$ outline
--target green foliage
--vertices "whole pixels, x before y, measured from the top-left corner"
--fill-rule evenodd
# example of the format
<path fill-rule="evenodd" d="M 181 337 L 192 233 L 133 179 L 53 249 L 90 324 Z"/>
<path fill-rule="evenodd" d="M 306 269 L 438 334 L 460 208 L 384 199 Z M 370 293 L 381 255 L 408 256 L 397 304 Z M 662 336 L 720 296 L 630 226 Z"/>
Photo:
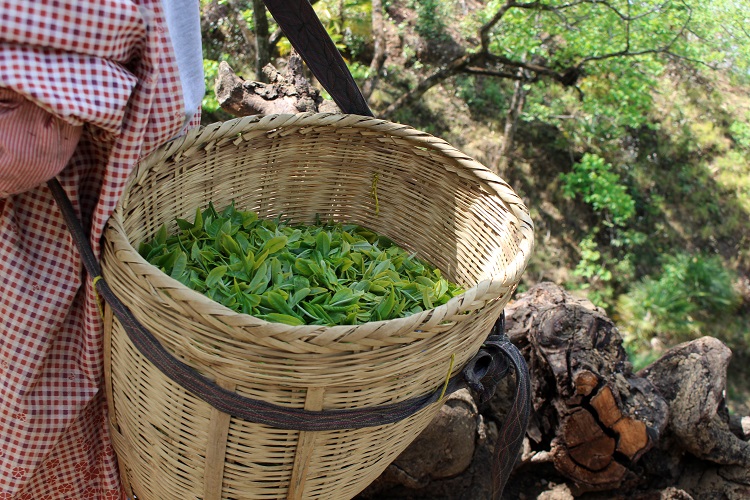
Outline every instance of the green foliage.
<path fill-rule="evenodd" d="M 579 246 L 581 257 L 576 267 L 573 271 L 573 275 L 583 279 L 583 282 L 577 287 L 582 290 L 588 290 L 588 297 L 595 305 L 605 308 L 609 308 L 614 291 L 611 284 L 613 277 L 612 271 L 608 269 L 601 253 L 595 240 L 596 231 L 594 234 L 588 236 L 582 240 Z"/>
<path fill-rule="evenodd" d="M 220 106 L 216 98 L 214 91 L 214 83 L 217 77 L 218 73 L 219 62 L 217 61 L 207 59 L 203 59 L 205 85 L 206 91 L 202 103 L 202 108 L 203 112 L 213 113 L 220 109 Z"/>
<path fill-rule="evenodd" d="M 746 121 L 734 121 L 729 128 L 729 131 L 736 144 L 741 148 L 745 150 L 750 150 L 750 124 Z"/>
<path fill-rule="evenodd" d="M 683 41 L 686 50 L 692 55 L 725 70 L 745 81 L 750 67 L 750 48 L 747 25 L 747 21 L 750 17 L 750 4 L 744 0 L 713 0 L 709 2 L 689 2 L 689 7 L 694 21 L 691 26 L 694 37 L 687 38 Z"/>
<path fill-rule="evenodd" d="M 389 239 L 357 225 L 321 224 L 312 227 L 291 225 L 279 219 L 263 220 L 254 212 L 237 211 L 232 204 L 219 212 L 211 205 L 204 211 L 197 210 L 193 222 L 177 219 L 179 233 L 169 236 L 164 225 L 151 242 L 141 244 L 139 252 L 146 260 L 183 284 L 238 312 L 252 315 L 268 321 L 294 325 L 311 324 L 325 325 L 354 324 L 403 317 L 444 304 L 464 291 L 443 278 L 440 271 L 397 246 Z"/>
<path fill-rule="evenodd" d="M 710 319 L 733 313 L 739 303 L 739 298 L 734 288 L 735 275 L 725 268 L 719 256 L 695 255 L 680 253 L 666 257 L 659 278 L 647 278 L 634 285 L 628 293 L 619 298 L 618 307 L 622 327 L 626 332 L 627 341 L 636 345 L 645 345 L 652 337 L 659 337 L 669 342 L 687 340 L 701 334 L 701 330 Z"/>
<path fill-rule="evenodd" d="M 446 2 L 439 0 L 411 0 L 410 7 L 416 10 L 418 18 L 415 28 L 417 32 L 424 38 L 428 40 L 443 40 L 448 36 L 445 32 L 446 26 Z"/>
<path fill-rule="evenodd" d="M 625 226 L 635 213 L 635 203 L 633 198 L 629 195 L 618 174 L 612 171 L 612 166 L 599 156 L 586 153 L 580 161 L 574 165 L 572 172 L 561 174 L 560 178 L 563 182 L 562 189 L 564 195 L 569 198 L 575 198 L 579 196 L 597 212 L 606 217 L 606 223 L 610 225 Z"/>
<path fill-rule="evenodd" d="M 351 73 L 355 80 L 359 82 L 367 79 L 370 75 L 370 67 L 355 61 L 354 61 L 348 65 Z"/>
<path fill-rule="evenodd" d="M 594 235 L 589 235 L 581 241 L 579 246 L 581 253 L 581 259 L 574 271 L 575 275 L 588 279 L 597 279 L 604 282 L 608 282 L 612 280 L 612 272 L 602 267 L 602 253 L 597 249 L 598 246 L 594 239 Z"/>
<path fill-rule="evenodd" d="M 472 112 L 481 115 L 496 114 L 500 111 L 504 111 L 507 106 L 507 101 L 509 97 L 509 90 L 501 79 L 471 75 L 459 75 L 456 80 L 456 95 L 464 101 L 468 105 Z"/>

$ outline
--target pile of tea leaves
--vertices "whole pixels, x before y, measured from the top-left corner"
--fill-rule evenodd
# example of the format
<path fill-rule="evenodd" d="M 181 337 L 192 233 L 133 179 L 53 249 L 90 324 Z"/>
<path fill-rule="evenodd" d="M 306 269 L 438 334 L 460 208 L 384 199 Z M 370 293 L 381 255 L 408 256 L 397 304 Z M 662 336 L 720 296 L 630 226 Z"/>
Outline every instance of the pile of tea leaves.
<path fill-rule="evenodd" d="M 294 225 L 280 219 L 260 219 L 255 212 L 237 210 L 233 204 L 219 212 L 210 204 L 206 210 L 197 209 L 194 222 L 176 218 L 179 234 L 168 235 L 166 226 L 162 226 L 152 241 L 142 243 L 138 251 L 146 260 L 176 280 L 237 312 L 252 315 L 265 320 L 293 325 L 349 325 L 408 316 L 444 304 L 464 290 L 442 277 L 440 270 L 404 250 L 385 237 L 358 225 L 316 222 L 313 226 Z"/>

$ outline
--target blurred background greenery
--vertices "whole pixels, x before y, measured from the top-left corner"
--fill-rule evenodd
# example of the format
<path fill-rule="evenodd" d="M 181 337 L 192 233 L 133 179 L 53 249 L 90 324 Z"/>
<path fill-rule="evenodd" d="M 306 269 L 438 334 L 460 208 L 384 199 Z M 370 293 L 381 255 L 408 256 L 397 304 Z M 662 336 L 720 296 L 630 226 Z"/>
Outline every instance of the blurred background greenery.
<path fill-rule="evenodd" d="M 500 174 L 527 202 L 536 224 L 537 248 L 520 290 L 546 279 L 556 282 L 602 306 L 617 323 L 636 368 L 641 368 L 674 344 L 705 335 L 718 337 L 734 351 L 729 390 L 733 411 L 750 412 L 750 184 L 750 6 L 747 0 L 685 1 L 643 0 L 516 1 L 438 0 L 318 0 L 313 5 L 364 92 L 377 116 L 401 122 L 440 136 Z M 219 61 L 226 61 L 245 79 L 262 80 L 260 69 L 269 62 L 282 70 L 291 48 L 259 0 L 201 0 L 206 88 L 204 123 L 230 118 L 218 106 L 212 91 Z"/>

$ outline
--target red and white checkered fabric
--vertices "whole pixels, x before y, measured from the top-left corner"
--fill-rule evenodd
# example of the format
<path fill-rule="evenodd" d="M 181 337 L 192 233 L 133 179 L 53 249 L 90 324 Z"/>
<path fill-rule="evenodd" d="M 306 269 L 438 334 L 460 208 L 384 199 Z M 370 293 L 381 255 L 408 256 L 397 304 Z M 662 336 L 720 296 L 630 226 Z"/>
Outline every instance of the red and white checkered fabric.
<path fill-rule="evenodd" d="M 61 216 L 46 186 L 0 199 L 0 500 L 118 499 L 124 496 L 108 431 L 102 372 L 102 327 L 89 277 L 84 277 L 81 262 Z M 0 0 L 0 87 L 13 89 L 72 124 L 86 123 L 81 141 L 70 163 L 58 176 L 91 234 L 90 240 L 97 254 L 103 227 L 123 191 L 124 183 L 138 159 L 182 131 L 185 115 L 181 85 L 159 0 Z"/>

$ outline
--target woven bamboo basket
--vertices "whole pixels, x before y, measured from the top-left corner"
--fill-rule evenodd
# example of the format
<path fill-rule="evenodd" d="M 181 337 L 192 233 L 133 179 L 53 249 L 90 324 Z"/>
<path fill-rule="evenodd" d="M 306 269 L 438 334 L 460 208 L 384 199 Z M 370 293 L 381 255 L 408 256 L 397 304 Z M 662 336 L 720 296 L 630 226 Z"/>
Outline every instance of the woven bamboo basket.
<path fill-rule="evenodd" d="M 167 144 L 140 162 L 106 230 L 102 261 L 103 277 L 139 320 L 176 357 L 229 391 L 282 406 L 318 410 L 362 408 L 403 401 L 439 390 L 449 372 L 456 373 L 478 350 L 517 285 L 533 247 L 533 228 L 526 206 L 504 181 L 442 140 L 407 126 L 355 115 L 301 114 L 242 118 L 209 126 Z M 235 418 L 216 410 L 162 374 L 133 346 L 118 320 L 105 311 L 105 375 L 113 439 L 125 487 L 142 499 L 346 499 L 363 490 L 427 425 L 440 409 L 439 401 L 396 423 L 374 427 L 318 432 L 283 430 Z M 195 209 L 211 202 L 219 208 L 234 201 L 238 208 L 257 211 L 263 217 L 283 216 L 297 223 L 311 224 L 316 217 L 360 224 L 387 236 L 440 268 L 447 277 L 468 290 L 443 306 L 405 318 L 348 326 L 287 326 L 236 313 L 187 288 L 147 263 L 135 250 L 140 242 L 152 237 L 163 223 L 193 216 Z"/>

